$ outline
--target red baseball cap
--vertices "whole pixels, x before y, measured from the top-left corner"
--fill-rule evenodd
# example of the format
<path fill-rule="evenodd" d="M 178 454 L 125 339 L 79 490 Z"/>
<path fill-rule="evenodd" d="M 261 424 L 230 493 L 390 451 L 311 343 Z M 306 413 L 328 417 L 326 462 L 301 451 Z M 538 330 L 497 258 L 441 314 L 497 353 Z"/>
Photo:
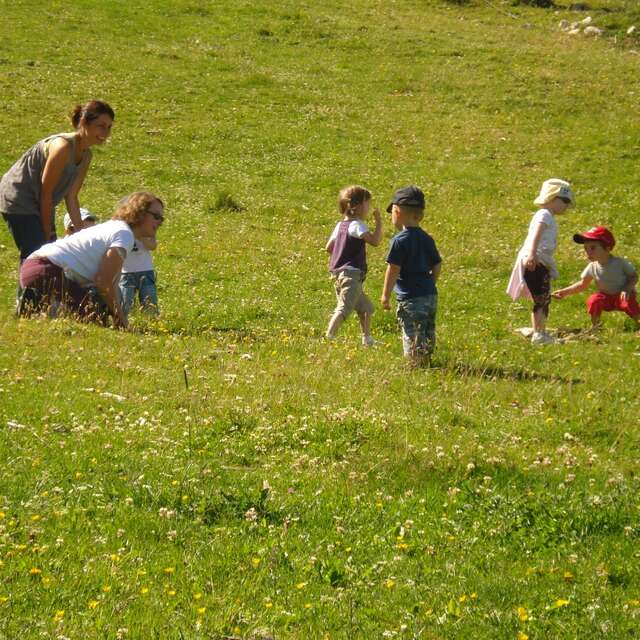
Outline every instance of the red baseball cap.
<path fill-rule="evenodd" d="M 573 239 L 575 243 L 583 244 L 587 240 L 598 241 L 602 243 L 611 250 L 615 245 L 615 239 L 612 233 L 604 226 L 598 226 L 592 228 L 585 232 L 580 234 L 574 234 Z"/>

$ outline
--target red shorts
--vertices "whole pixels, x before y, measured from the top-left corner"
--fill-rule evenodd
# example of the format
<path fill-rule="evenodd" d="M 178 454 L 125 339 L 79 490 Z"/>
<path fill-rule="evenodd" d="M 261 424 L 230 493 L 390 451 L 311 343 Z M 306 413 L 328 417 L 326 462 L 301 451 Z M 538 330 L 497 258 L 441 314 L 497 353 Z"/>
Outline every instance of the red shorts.
<path fill-rule="evenodd" d="M 640 316 L 640 307 L 637 302 L 635 294 L 623 301 L 620 294 L 608 294 L 601 292 L 597 292 L 589 297 L 586 302 L 588 312 L 592 315 L 598 315 L 603 311 L 622 311 L 633 318 Z"/>

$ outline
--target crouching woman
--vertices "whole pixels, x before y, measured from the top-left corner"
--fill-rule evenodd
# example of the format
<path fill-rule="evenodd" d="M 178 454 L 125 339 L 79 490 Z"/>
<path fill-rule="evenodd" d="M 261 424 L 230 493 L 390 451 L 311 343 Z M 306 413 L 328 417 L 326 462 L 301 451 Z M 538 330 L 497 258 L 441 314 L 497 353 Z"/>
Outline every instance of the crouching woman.
<path fill-rule="evenodd" d="M 23 264 L 20 271 L 20 287 L 32 289 L 34 304 L 20 311 L 22 316 L 61 306 L 81 319 L 106 320 L 105 316 L 112 316 L 114 328 L 127 328 L 127 319 L 122 307 L 118 283 L 123 262 L 133 248 L 135 238 L 154 237 L 164 218 L 164 203 L 156 196 L 147 192 L 136 192 L 127 198 L 116 210 L 111 220 L 82 230 L 55 242 L 44 245 L 31 254 Z"/>

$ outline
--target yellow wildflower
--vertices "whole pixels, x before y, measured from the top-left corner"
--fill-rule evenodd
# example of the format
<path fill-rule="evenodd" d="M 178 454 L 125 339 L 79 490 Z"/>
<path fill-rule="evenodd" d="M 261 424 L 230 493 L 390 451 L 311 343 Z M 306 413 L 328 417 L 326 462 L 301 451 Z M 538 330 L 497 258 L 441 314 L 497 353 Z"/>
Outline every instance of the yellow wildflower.
<path fill-rule="evenodd" d="M 30 569 L 30 575 L 38 575 L 42 573 L 40 569 L 34 567 Z"/>
<path fill-rule="evenodd" d="M 526 622 L 529 618 L 529 616 L 525 608 L 521 606 L 517 608 L 517 612 L 519 620 L 522 622 Z"/>
<path fill-rule="evenodd" d="M 255 567 L 256 567 L 260 564 L 261 560 L 259 557 L 253 557 L 251 561 L 252 565 Z"/>
<path fill-rule="evenodd" d="M 203 615 L 206 611 L 206 607 L 201 607 L 197 609 L 197 613 L 200 615 Z"/>
<path fill-rule="evenodd" d="M 88 603 L 88 607 L 93 610 L 94 609 L 98 606 L 99 602 L 98 600 L 90 600 Z"/>
<path fill-rule="evenodd" d="M 162 571 L 166 574 L 171 574 L 175 572 L 175 567 L 167 567 Z"/>
<path fill-rule="evenodd" d="M 304 588 L 305 587 L 307 583 L 305 582 L 300 582 L 295 585 L 296 589 L 300 590 Z"/>

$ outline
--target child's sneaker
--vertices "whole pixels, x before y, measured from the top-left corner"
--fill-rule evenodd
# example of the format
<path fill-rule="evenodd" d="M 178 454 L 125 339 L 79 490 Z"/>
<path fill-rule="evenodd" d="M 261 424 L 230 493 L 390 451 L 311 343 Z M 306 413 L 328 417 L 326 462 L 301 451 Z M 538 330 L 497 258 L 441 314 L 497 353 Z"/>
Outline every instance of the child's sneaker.
<path fill-rule="evenodd" d="M 531 343 L 537 345 L 554 344 L 558 342 L 558 340 L 552 336 L 545 332 L 534 332 L 531 337 Z"/>
<path fill-rule="evenodd" d="M 368 347 L 369 347 L 373 346 L 377 344 L 377 341 L 370 335 L 366 335 L 368 336 L 362 336 L 362 345 Z"/>

